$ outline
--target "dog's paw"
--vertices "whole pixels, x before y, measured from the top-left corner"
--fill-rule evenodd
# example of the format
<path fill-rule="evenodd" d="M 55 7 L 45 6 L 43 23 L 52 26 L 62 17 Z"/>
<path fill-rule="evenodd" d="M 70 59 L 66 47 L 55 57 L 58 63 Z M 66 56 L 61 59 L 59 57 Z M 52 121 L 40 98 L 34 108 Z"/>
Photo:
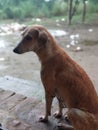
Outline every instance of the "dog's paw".
<path fill-rule="evenodd" d="M 47 123 L 48 121 L 49 120 L 44 117 L 40 117 L 39 120 L 39 122 Z"/>
<path fill-rule="evenodd" d="M 68 117 L 68 115 L 64 115 L 66 116 L 64 118 L 66 122 L 70 125 L 71 125 L 71 123 Z"/>
<path fill-rule="evenodd" d="M 73 126 L 66 124 L 62 123 L 58 123 L 57 128 L 58 126 L 58 130 L 74 130 Z"/>
<path fill-rule="evenodd" d="M 56 112 L 52 115 L 56 118 L 61 118 L 62 116 L 62 114 L 58 112 Z"/>

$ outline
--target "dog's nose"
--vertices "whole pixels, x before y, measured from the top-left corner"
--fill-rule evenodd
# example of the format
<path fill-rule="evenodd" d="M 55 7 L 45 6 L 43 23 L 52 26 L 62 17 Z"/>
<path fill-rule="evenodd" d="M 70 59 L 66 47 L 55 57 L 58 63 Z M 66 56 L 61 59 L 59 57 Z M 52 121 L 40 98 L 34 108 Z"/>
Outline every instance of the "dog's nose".
<path fill-rule="evenodd" d="M 16 47 L 13 51 L 14 53 L 18 53 L 19 55 L 19 49 L 17 48 Z"/>

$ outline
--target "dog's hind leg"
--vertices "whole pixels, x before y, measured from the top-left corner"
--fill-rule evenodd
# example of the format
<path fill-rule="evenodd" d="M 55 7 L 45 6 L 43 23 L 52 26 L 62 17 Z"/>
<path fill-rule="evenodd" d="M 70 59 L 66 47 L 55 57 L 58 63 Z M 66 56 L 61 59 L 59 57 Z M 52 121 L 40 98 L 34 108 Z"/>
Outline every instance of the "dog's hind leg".
<path fill-rule="evenodd" d="M 73 126 L 75 130 L 98 130 L 98 118 L 96 117 L 94 117 L 96 116 L 88 112 L 83 111 L 79 109 L 72 108 L 72 110 L 71 108 L 68 112 L 68 115 L 69 119 Z"/>
<path fill-rule="evenodd" d="M 68 116 L 69 119 L 72 125 L 67 125 L 63 123 L 59 123 L 58 125 L 58 129 L 68 130 L 66 129 L 71 130 L 98 130 L 98 118 L 94 117 L 96 116 L 92 114 L 81 110 L 79 109 L 71 108 L 73 109 L 71 109 L 67 112 Z"/>
<path fill-rule="evenodd" d="M 64 107 L 64 106 L 61 99 L 60 98 L 56 98 L 58 99 L 59 111 L 55 112 L 54 114 L 55 118 L 61 118 L 63 113 L 62 112 L 62 111 Z"/>

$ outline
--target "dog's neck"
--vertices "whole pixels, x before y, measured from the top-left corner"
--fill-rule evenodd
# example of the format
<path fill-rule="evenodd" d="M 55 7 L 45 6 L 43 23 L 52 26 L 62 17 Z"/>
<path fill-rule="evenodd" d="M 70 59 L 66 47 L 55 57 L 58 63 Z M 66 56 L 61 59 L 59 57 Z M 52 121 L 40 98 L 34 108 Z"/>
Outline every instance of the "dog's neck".
<path fill-rule="evenodd" d="M 42 65 L 44 65 L 46 62 L 59 53 L 58 45 L 54 39 L 51 43 L 49 42 L 50 43 L 45 43 L 47 44 L 46 47 L 41 50 L 37 52 L 36 52 Z"/>

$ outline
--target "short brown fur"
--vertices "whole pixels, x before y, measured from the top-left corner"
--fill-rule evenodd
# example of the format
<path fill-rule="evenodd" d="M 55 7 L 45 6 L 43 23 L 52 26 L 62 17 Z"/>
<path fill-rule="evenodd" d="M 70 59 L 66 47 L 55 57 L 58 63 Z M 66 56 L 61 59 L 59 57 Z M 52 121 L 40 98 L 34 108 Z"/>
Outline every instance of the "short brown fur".
<path fill-rule="evenodd" d="M 74 61 L 70 58 L 62 48 L 58 45 L 56 41 L 52 36 L 44 27 L 38 25 L 34 25 L 30 27 L 29 27 L 25 30 L 23 34 L 23 38 L 19 45 L 14 49 L 14 52 L 20 54 L 30 51 L 34 51 L 38 56 L 41 63 L 41 79 L 45 90 L 46 108 L 46 112 L 45 117 L 40 119 L 40 121 L 47 121 L 48 117 L 51 113 L 51 107 L 52 101 L 54 97 L 57 97 L 59 101 L 59 111 L 57 116 L 63 115 L 62 114 L 62 110 L 63 106 L 62 105 L 62 101 L 68 108 L 68 116 L 75 130 L 98 130 L 98 99 L 97 94 L 93 85 L 93 84 L 88 76 L 84 70 Z"/>

